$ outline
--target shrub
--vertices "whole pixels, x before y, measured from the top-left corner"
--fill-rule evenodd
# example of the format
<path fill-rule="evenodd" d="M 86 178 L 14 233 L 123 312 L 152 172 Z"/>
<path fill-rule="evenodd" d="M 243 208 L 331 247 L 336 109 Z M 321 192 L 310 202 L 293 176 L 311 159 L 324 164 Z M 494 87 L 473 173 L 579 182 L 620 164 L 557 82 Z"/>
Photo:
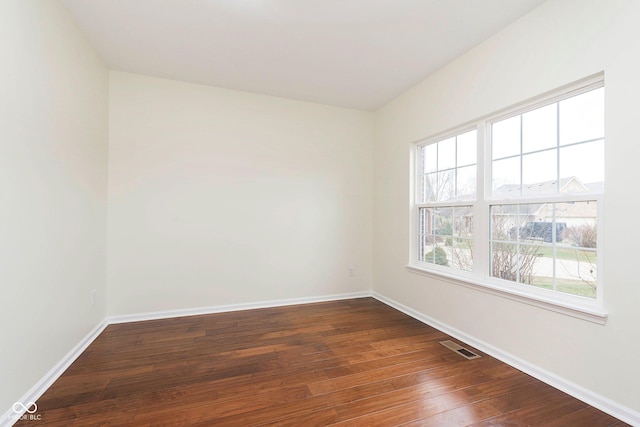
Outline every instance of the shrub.
<path fill-rule="evenodd" d="M 567 229 L 567 235 L 572 241 L 574 245 L 587 248 L 595 248 L 597 245 L 597 229 L 595 225 L 585 224 L 584 225 L 571 227 Z"/>
<path fill-rule="evenodd" d="M 428 252 L 425 256 L 425 260 L 430 263 L 434 258 L 434 250 L 435 252 L 435 258 L 434 262 L 438 265 L 449 266 L 445 250 L 440 247 L 435 247 L 433 251 Z"/>

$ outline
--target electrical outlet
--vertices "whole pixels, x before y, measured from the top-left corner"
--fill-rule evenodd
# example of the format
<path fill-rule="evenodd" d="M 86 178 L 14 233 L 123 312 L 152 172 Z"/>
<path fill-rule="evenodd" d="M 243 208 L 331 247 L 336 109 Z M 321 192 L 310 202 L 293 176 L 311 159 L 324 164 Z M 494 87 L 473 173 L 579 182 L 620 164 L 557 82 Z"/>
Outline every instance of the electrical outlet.
<path fill-rule="evenodd" d="M 351 267 L 348 268 L 348 275 L 351 277 L 355 276 L 355 268 L 351 266 Z"/>

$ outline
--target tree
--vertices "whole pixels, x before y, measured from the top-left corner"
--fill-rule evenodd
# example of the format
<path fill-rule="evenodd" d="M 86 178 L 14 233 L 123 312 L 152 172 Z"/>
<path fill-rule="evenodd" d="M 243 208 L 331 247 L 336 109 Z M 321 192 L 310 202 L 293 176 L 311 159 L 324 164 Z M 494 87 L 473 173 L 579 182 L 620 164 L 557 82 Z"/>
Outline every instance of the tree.
<path fill-rule="evenodd" d="M 537 253 L 540 246 L 535 239 L 528 240 L 525 245 L 520 243 L 517 229 L 515 235 L 513 231 L 508 229 L 507 218 L 501 215 L 495 215 L 493 218 L 493 237 L 491 261 L 492 276 L 515 282 L 529 284 L 533 284 L 533 271 L 535 264 L 539 258 Z M 514 241 L 509 237 L 517 239 Z"/>
<path fill-rule="evenodd" d="M 569 227 L 567 230 L 567 236 L 574 245 L 583 248 L 597 248 L 597 228 L 595 224 L 582 224 L 584 225 Z M 576 261 L 579 263 L 578 272 L 579 279 L 586 285 L 595 290 L 597 285 L 597 268 L 596 263 L 593 258 L 589 256 L 589 252 L 580 249 L 576 249 Z"/>
<path fill-rule="evenodd" d="M 582 225 L 569 227 L 566 232 L 567 238 L 576 246 L 587 248 L 596 248 L 597 244 L 597 228 L 595 224 L 584 224 Z"/>

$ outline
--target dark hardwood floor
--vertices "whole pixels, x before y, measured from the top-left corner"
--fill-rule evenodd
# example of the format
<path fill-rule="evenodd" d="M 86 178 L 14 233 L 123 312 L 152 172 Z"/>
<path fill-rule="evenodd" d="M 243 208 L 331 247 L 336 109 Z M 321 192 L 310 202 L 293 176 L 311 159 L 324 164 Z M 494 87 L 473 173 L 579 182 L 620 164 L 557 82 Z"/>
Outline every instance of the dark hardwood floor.
<path fill-rule="evenodd" d="M 103 425 L 167 426 L 374 426 L 614 426 L 625 424 L 487 355 L 469 361 L 438 343 L 450 337 L 371 298 L 350 300 L 111 325 L 105 330 L 37 402 L 40 421 L 19 421 L 16 425 L 84 426 Z"/>

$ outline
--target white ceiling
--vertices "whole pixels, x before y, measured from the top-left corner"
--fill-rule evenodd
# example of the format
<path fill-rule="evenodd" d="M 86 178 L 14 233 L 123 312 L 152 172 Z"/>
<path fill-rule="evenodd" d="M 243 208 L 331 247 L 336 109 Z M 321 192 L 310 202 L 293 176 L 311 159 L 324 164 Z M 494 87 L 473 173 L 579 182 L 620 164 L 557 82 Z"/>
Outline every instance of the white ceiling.
<path fill-rule="evenodd" d="M 269 95 L 366 110 L 375 110 L 444 65 L 539 5 L 543 0 L 63 0 L 102 57 L 111 69 Z"/>

